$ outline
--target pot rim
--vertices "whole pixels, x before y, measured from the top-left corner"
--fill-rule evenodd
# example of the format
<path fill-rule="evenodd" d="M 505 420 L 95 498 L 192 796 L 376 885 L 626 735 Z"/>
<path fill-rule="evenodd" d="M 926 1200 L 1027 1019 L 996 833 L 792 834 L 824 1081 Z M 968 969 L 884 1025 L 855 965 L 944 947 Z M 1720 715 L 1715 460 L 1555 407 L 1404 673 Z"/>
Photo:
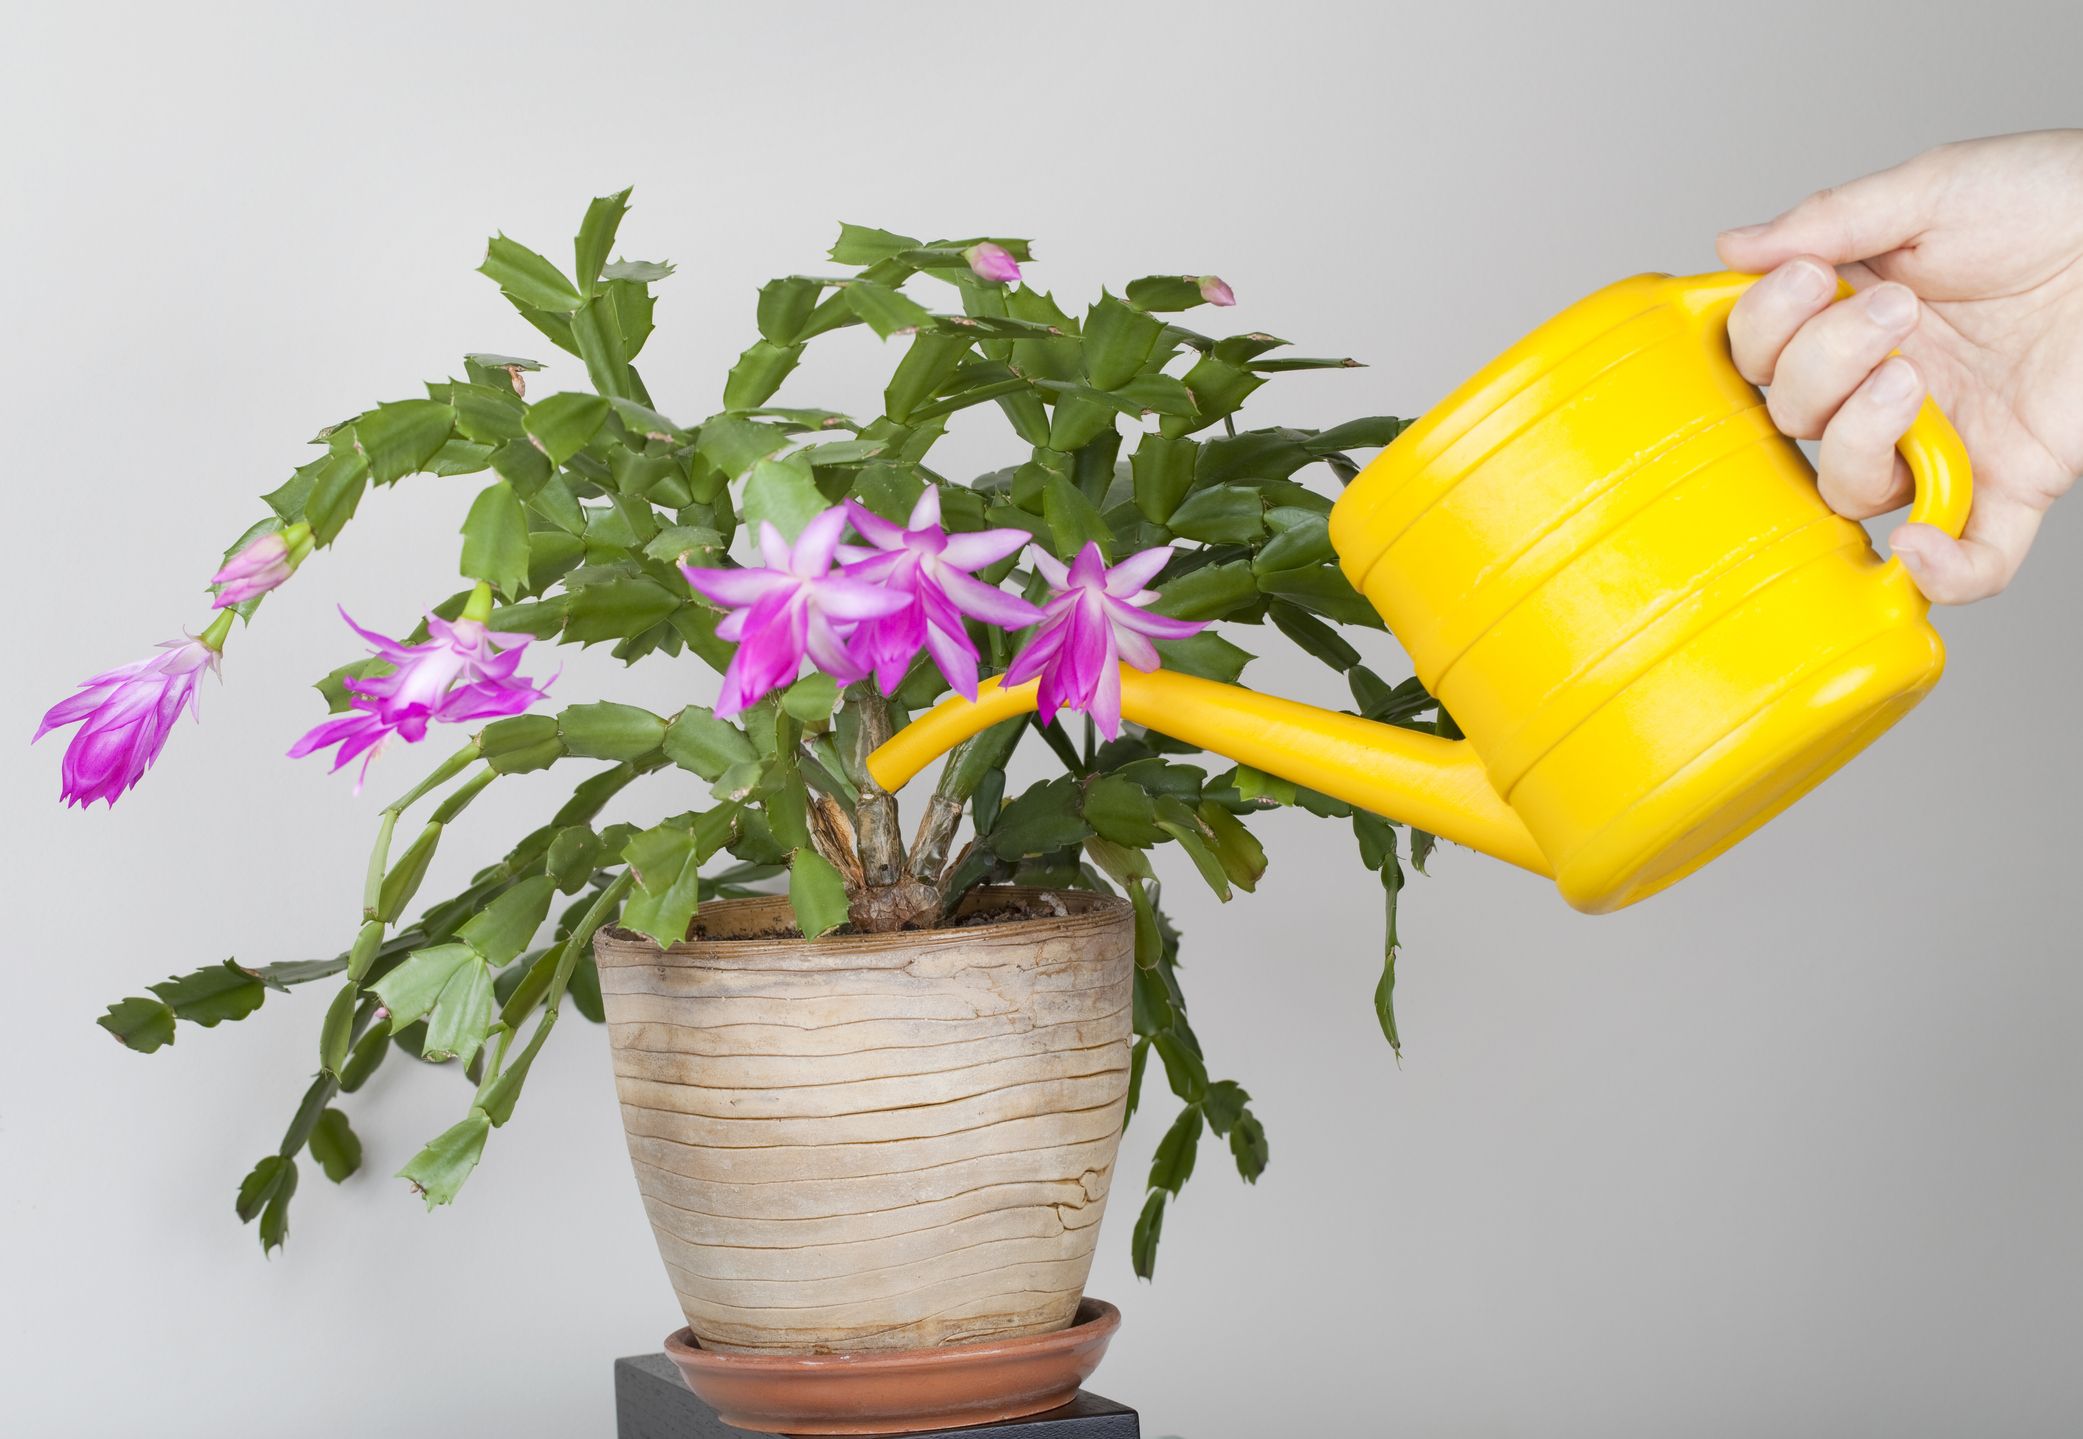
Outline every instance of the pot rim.
<path fill-rule="evenodd" d="M 763 948 L 792 950 L 816 955 L 855 954 L 896 949 L 914 950 L 975 941 L 981 934 L 996 937 L 1048 929 L 1058 933 L 1104 927 L 1134 913 L 1131 903 L 1119 896 L 1065 887 L 994 885 L 975 888 L 961 901 L 966 906 L 977 896 L 1050 896 L 1065 905 L 1066 914 L 1023 916 L 981 926 L 948 926 L 877 933 L 831 934 L 812 940 L 794 936 L 759 935 L 738 937 L 697 934 L 668 946 L 618 925 L 603 925 L 595 934 L 595 950 L 602 960 L 629 963 L 655 962 L 659 956 L 710 955 Z M 702 912 L 764 908 L 791 914 L 786 895 L 758 895 L 711 901 L 695 914 L 693 923 L 700 924 Z"/>

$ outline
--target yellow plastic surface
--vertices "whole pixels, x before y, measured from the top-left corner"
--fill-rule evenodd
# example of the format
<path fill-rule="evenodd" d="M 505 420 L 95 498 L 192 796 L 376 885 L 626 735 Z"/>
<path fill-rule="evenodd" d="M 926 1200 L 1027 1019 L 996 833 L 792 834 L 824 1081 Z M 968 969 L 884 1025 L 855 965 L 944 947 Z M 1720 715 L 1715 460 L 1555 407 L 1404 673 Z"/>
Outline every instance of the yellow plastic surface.
<path fill-rule="evenodd" d="M 1944 651 L 1923 598 L 1897 561 L 1881 562 L 1861 528 L 1827 510 L 1800 449 L 1770 426 L 1760 393 L 1737 374 L 1727 348 L 1726 315 L 1753 276 L 1636 276 L 1577 303 L 1498 357 L 1391 445 L 1350 484 L 1331 515 L 1331 538 L 1347 577 L 1373 603 L 1469 738 L 1458 743 L 1180 674 L 1122 672 L 1125 718 L 1554 878 L 1568 902 L 1591 913 L 1617 909 L 1671 884 L 1726 850 L 1848 760 L 1916 703 L 1940 676 Z M 870 757 L 871 772 L 892 791 L 967 735 L 1034 706 L 1034 683 L 1003 691 L 988 683 L 975 704 L 956 698 L 937 706 Z M 1969 464 L 1957 433 L 1928 400 L 1899 447 L 1917 482 L 1911 518 L 1958 534 L 1972 500 Z"/>

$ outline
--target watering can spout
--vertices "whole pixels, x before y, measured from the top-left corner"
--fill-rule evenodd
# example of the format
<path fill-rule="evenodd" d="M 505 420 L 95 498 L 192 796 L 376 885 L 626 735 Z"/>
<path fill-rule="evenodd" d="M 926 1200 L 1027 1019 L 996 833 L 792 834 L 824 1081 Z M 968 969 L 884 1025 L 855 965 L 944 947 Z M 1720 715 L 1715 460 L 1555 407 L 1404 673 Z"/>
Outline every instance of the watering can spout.
<path fill-rule="evenodd" d="M 1322 709 L 1242 688 L 1169 671 L 1143 673 L 1124 666 L 1121 672 L 1121 708 L 1124 719 L 1549 877 L 1553 870 L 1519 817 L 1498 796 L 1469 744 Z M 978 700 L 948 699 L 907 727 L 868 757 L 869 772 L 885 789 L 896 791 L 939 755 L 990 726 L 1036 709 L 1038 680 L 1007 688 L 990 679 L 979 687 Z"/>

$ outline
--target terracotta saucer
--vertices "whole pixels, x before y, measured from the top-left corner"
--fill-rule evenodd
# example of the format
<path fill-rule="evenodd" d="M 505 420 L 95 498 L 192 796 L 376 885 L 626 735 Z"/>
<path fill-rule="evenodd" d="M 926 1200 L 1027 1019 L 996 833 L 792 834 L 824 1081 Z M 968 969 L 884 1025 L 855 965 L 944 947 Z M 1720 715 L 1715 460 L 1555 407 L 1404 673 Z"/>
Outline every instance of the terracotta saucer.
<path fill-rule="evenodd" d="M 806 1435 L 884 1435 L 976 1425 L 1038 1413 L 1068 1403 L 1097 1366 L 1121 1319 L 1113 1305 L 1086 1297 L 1070 1327 L 1052 1333 L 924 1349 L 816 1355 L 743 1354 L 704 1350 L 686 1327 L 666 1338 L 665 1347 L 689 1388 L 730 1424 L 753 1431 Z"/>

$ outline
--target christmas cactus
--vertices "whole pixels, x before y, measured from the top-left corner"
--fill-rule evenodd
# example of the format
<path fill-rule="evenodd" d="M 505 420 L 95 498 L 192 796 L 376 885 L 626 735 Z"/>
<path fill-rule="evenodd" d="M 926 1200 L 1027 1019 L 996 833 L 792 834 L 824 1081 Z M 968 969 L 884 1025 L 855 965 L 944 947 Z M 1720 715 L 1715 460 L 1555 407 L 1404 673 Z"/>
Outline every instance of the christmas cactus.
<path fill-rule="evenodd" d="M 48 713 L 38 735 L 72 727 L 61 767 L 67 802 L 116 801 L 158 757 L 240 622 L 342 536 L 367 490 L 422 475 L 482 483 L 463 530 L 460 587 L 395 638 L 344 617 L 362 653 L 317 683 L 332 714 L 285 748 L 373 780 L 452 726 L 444 758 L 382 810 L 350 944 L 337 956 L 248 967 L 225 960 L 116 1003 L 100 1023 L 139 1052 L 258 1010 L 270 994 L 334 985 L 319 1028 L 319 1069 L 278 1145 L 239 1185 L 236 1208 L 269 1249 L 282 1243 L 302 1161 L 341 1181 L 361 1162 L 344 1104 L 395 1051 L 467 1078 L 468 1107 L 400 1171 L 431 1206 L 454 1200 L 565 1009 L 601 1019 L 590 938 L 611 921 L 667 944 L 685 936 L 702 900 L 784 889 L 803 936 L 935 926 L 976 886 L 1006 882 L 1120 893 L 1133 904 L 1137 963 L 1131 1113 L 1153 1053 L 1182 1108 L 1159 1146 L 1133 1240 L 1137 1272 L 1151 1274 L 1165 1205 L 1190 1175 L 1204 1128 L 1226 1143 L 1246 1181 L 1266 1166 L 1267 1138 L 1238 1082 L 1214 1079 L 1189 1023 L 1152 850 L 1174 844 L 1218 897 L 1254 887 L 1267 862 L 1243 817 L 1287 803 L 1348 823 L 1387 896 L 1388 936 L 1375 1007 L 1392 1046 L 1396 903 L 1406 860 L 1421 869 L 1432 839 L 1322 796 L 1233 765 L 1213 773 L 1185 746 L 1120 723 L 1118 664 L 1235 681 L 1252 657 L 1230 626 L 1292 643 L 1346 676 L 1357 713 L 1421 729 L 1451 725 L 1415 681 L 1384 683 L 1338 631 L 1381 622 L 1337 569 L 1325 532 L 1332 491 L 1406 422 L 1371 416 L 1320 429 L 1238 428 L 1239 407 L 1272 376 L 1353 361 L 1294 358 L 1263 332 L 1212 338 L 1170 316 L 1235 298 L 1212 274 L 1138 278 L 1074 314 L 1028 282 L 1029 242 L 1003 237 L 927 241 L 847 224 L 829 257 L 844 273 L 785 276 L 758 290 L 756 338 L 728 374 L 720 409 L 694 424 L 677 398 L 652 395 L 636 368 L 670 264 L 611 258 L 628 191 L 589 206 L 570 270 L 501 235 L 481 266 L 537 333 L 581 363 L 590 387 L 534 396 L 536 360 L 471 353 L 460 375 L 331 427 L 213 573 L 214 622 L 153 658 L 96 676 Z M 862 761 L 914 712 L 989 675 L 1040 680 L 1040 713 L 986 730 L 950 755 L 906 843 L 895 804 Z M 446 828 L 505 775 L 578 769 L 569 799 L 455 894 L 413 907 Z M 874 417 L 775 401 L 813 339 L 862 324 L 890 343 L 897 360 Z M 668 714 L 565 692 L 546 648 L 599 643 L 623 661 L 684 666 L 688 694 L 718 697 Z M 930 456 L 953 416 L 970 409 L 1001 414 L 1018 441 L 1005 468 L 965 479 L 936 471 Z M 641 823 L 599 823 L 609 799 L 663 771 L 691 771 L 708 793 L 700 807 Z M 1061 772 L 1008 796 L 1007 759 L 1031 739 Z"/>

